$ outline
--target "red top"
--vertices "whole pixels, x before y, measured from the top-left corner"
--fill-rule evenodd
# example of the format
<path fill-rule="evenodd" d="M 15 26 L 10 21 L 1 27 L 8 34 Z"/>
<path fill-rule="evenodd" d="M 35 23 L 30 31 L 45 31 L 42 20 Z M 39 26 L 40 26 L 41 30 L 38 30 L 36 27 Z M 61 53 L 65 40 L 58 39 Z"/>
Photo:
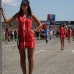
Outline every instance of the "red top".
<path fill-rule="evenodd" d="M 71 32 L 69 28 L 68 31 L 68 36 L 71 36 Z"/>
<path fill-rule="evenodd" d="M 64 38 L 65 36 L 65 29 L 66 28 L 62 27 L 60 29 L 60 38 Z"/>
<path fill-rule="evenodd" d="M 5 33 L 5 37 L 8 38 L 8 28 L 6 28 Z"/>
<path fill-rule="evenodd" d="M 72 34 L 74 37 L 74 31 L 73 29 Z"/>

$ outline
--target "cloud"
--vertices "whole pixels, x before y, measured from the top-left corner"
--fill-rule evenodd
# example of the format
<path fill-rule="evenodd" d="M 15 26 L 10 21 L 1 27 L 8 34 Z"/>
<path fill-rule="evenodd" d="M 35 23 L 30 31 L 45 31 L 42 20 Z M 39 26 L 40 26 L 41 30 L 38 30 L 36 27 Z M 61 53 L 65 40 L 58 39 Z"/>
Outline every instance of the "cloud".
<path fill-rule="evenodd" d="M 18 1 L 19 0 L 2 0 L 2 4 L 4 4 L 10 6 L 16 6 L 20 4 Z"/>

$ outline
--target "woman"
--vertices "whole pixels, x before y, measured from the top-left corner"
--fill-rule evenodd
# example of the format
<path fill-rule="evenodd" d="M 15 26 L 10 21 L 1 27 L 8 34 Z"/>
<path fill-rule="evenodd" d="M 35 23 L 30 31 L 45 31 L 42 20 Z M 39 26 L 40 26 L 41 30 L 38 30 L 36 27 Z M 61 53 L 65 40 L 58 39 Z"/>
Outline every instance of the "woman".
<path fill-rule="evenodd" d="M 43 31 L 45 31 L 45 35 L 46 43 L 48 43 L 48 42 L 49 30 L 47 29 L 45 30 Z"/>
<path fill-rule="evenodd" d="M 74 27 L 72 31 L 73 40 L 74 42 Z"/>
<path fill-rule="evenodd" d="M 17 18 L 18 18 L 19 25 L 18 26 L 18 47 L 20 55 L 20 62 L 23 73 L 24 74 L 26 74 L 26 54 L 25 50 L 27 47 L 28 51 L 27 49 L 28 54 L 29 68 L 29 74 L 32 74 L 34 65 L 34 57 L 33 59 L 35 45 L 34 34 L 35 32 L 39 30 L 42 26 L 41 22 L 38 20 L 34 14 L 32 14 L 31 9 L 29 3 L 29 1 L 28 0 L 24 0 L 21 2 L 20 11 L 19 12 L 15 14 L 12 18 L 8 19 L 6 17 L 2 8 L 1 6 L 0 9 L 2 9 L 2 14 L 5 21 L 5 22 L 9 23 L 13 21 Z M 32 30 L 32 18 L 35 20 L 38 25 L 38 27 L 34 30 Z"/>
<path fill-rule="evenodd" d="M 39 31 L 38 31 L 34 34 L 36 34 L 37 40 L 39 40 Z"/>
<path fill-rule="evenodd" d="M 53 31 L 51 29 L 50 31 L 50 40 L 51 40 L 53 35 Z"/>
<path fill-rule="evenodd" d="M 17 32 L 15 28 L 14 34 L 15 42 L 17 39 Z"/>
<path fill-rule="evenodd" d="M 5 33 L 5 43 L 8 44 L 8 39 L 9 35 L 8 28 L 6 28 Z"/>
<path fill-rule="evenodd" d="M 65 30 L 66 36 L 66 41 L 68 38 L 68 32 L 69 31 Z"/>
<path fill-rule="evenodd" d="M 71 30 L 69 26 L 67 32 L 68 30 L 68 43 L 70 43 L 71 35 Z"/>
<path fill-rule="evenodd" d="M 42 40 L 42 28 L 40 31 L 40 40 Z"/>
<path fill-rule="evenodd" d="M 60 33 L 60 38 L 61 46 L 61 50 L 64 50 L 64 41 L 66 36 L 65 31 L 66 28 L 67 30 L 67 25 L 66 27 L 65 23 L 62 23 L 59 29 Z"/>

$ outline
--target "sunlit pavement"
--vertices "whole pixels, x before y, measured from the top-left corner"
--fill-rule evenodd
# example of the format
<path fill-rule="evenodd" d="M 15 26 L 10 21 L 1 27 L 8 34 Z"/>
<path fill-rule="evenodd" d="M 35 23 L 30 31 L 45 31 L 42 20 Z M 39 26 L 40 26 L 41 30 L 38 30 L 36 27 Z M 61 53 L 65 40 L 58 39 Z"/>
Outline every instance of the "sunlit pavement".
<path fill-rule="evenodd" d="M 35 50 L 34 55 L 35 64 L 33 74 L 74 74 L 74 43 L 72 40 L 71 43 L 68 43 L 67 39 L 65 42 L 65 50 L 61 50 L 60 47 L 60 43 L 59 39 L 56 38 L 55 40 L 53 39 L 54 40 L 49 40 L 49 41 L 46 45 L 45 40 L 40 40 L 36 41 L 36 46 Z M 3 69 L 2 67 L 3 71 L 2 69 L 2 74 L 22 74 L 21 68 L 20 65 L 20 60 L 19 53 L 17 47 L 17 45 L 15 41 L 11 42 L 7 44 L 6 45 L 3 41 L 2 52 L 2 61 L 3 65 L 2 63 Z M 28 60 L 27 62 L 27 72 L 28 70 Z M 28 72 L 26 73 L 28 74 Z"/>

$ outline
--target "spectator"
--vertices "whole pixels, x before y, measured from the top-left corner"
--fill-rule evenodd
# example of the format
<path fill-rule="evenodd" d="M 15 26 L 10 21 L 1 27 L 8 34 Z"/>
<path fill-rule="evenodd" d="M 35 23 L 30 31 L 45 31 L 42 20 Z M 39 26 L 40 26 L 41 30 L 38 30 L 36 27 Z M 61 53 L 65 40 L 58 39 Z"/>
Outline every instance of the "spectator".
<path fill-rule="evenodd" d="M 14 33 L 14 37 L 16 42 L 17 36 L 17 31 L 15 29 Z"/>
<path fill-rule="evenodd" d="M 7 45 L 8 43 L 8 34 L 9 36 L 8 32 L 8 28 L 6 28 L 5 33 L 5 41 Z"/>

